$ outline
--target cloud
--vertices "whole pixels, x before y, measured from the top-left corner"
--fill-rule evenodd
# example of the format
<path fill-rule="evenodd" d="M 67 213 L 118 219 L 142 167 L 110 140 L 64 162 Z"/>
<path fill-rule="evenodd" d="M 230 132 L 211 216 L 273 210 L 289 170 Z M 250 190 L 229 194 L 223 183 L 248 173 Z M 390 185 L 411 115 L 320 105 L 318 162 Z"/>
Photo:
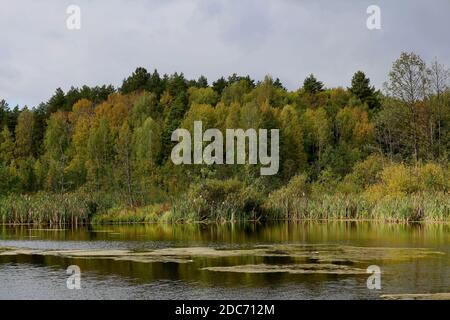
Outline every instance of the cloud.
<path fill-rule="evenodd" d="M 35 1 L 23 0 L 0 5 L 0 81 L 0 97 L 14 104 L 33 106 L 48 99 L 58 86 L 66 90 L 71 86 L 111 84 L 117 85 L 139 65 L 151 70 L 156 68 L 162 73 L 183 72 L 189 77 L 197 77 L 203 74 L 211 81 L 221 76 L 233 73 L 248 74 L 260 80 L 267 73 L 279 78 L 291 89 L 297 89 L 309 73 L 313 73 L 328 86 L 347 86 L 353 73 L 360 69 L 366 72 L 376 86 L 381 87 L 392 63 L 403 51 L 415 51 L 428 61 L 437 56 L 443 64 L 450 65 L 450 45 L 448 41 L 450 2 L 446 0 L 436 0 L 432 3 L 418 0 L 377 1 L 382 13 L 382 31 L 369 31 L 366 27 L 366 9 L 374 1 L 292 0 L 271 1 L 267 0 L 128 0 L 95 1 L 81 0 L 66 1 L 50 0 Z M 66 30 L 66 8 L 70 3 L 81 7 L 82 27 L 79 31 Z"/>

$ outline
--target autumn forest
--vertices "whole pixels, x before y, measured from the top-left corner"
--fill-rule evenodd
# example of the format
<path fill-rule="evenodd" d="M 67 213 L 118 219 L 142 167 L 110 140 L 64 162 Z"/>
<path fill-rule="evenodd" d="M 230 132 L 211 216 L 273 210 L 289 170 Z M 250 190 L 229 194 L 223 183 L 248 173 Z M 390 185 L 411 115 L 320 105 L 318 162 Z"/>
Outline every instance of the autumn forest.
<path fill-rule="evenodd" d="M 8 106 L 6 101 L 0 100 L 0 222 L 54 224 L 68 223 L 225 221 L 287 219 L 369 219 L 389 221 L 442 221 L 450 219 L 450 70 L 437 60 L 426 62 L 415 53 L 403 53 L 393 63 L 383 88 L 374 88 L 364 71 L 356 71 L 349 87 L 329 88 L 312 74 L 298 84 L 299 90 L 287 91 L 280 79 L 267 76 L 258 82 L 249 76 L 232 75 L 210 82 L 203 76 L 196 80 L 187 80 L 182 73 L 164 75 L 138 67 L 117 89 L 111 85 L 91 87 L 72 88 L 66 92 L 58 88 L 49 100 L 33 108 Z M 260 165 L 227 166 L 223 165 L 174 165 L 169 156 L 175 144 L 171 139 L 172 132 L 178 128 L 193 130 L 193 121 L 202 121 L 204 128 L 280 129 L 280 168 L 276 176 L 260 176 Z"/>

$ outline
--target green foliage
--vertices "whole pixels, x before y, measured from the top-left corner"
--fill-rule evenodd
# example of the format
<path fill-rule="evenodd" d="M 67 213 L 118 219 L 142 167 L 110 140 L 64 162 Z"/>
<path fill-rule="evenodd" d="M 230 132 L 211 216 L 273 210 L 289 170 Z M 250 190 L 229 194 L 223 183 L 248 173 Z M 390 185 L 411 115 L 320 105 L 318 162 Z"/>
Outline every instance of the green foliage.
<path fill-rule="evenodd" d="M 370 146 L 374 142 L 375 134 L 375 129 L 373 124 L 369 120 L 368 113 L 360 108 L 355 108 L 345 107 L 340 109 L 335 118 L 336 124 L 336 129 L 340 142 L 348 143 L 355 147 L 359 147 L 361 150 L 365 146 Z"/>
<path fill-rule="evenodd" d="M 151 76 L 147 71 L 145 68 L 140 67 L 135 70 L 131 76 L 124 80 L 121 88 L 120 91 L 125 94 L 132 93 L 130 92 L 145 90 L 147 86 Z"/>
<path fill-rule="evenodd" d="M 69 222 L 67 212 L 73 212 L 79 221 L 86 221 L 87 214 L 98 214 L 99 221 L 117 222 L 182 221 L 190 220 L 289 219 L 390 219 L 397 221 L 448 219 L 450 135 L 450 94 L 445 67 L 436 62 L 428 67 L 420 57 L 412 53 L 403 53 L 392 66 L 384 96 L 372 86 L 364 73 L 359 70 L 353 77 L 350 88 L 325 89 L 323 83 L 311 75 L 305 79 L 302 90 L 287 91 L 279 80 L 267 76 L 257 83 L 248 76 L 222 77 L 209 86 L 206 77 L 190 80 L 181 73 L 160 76 L 156 70 L 152 73 L 138 67 L 133 74 L 126 78 L 118 91 L 111 86 L 71 88 L 66 92 L 59 88 L 50 99 L 33 109 L 10 108 L 4 100 L 0 100 L 0 197 L 5 205 L 2 212 L 5 221 L 55 223 Z M 192 132 L 195 121 L 202 121 L 204 129 L 280 129 L 280 171 L 276 176 L 260 177 L 259 166 L 247 164 L 238 166 L 219 165 L 175 166 L 169 156 L 175 143 L 170 140 L 174 129 L 185 128 Z M 98 198 L 89 206 L 90 194 L 103 195 L 108 205 L 100 205 Z M 58 202 L 65 203 L 63 208 L 57 208 Z"/>
<path fill-rule="evenodd" d="M 302 216 L 302 212 L 308 200 L 308 198 L 311 192 L 311 187 L 307 181 L 306 175 L 298 175 L 293 177 L 286 186 L 279 189 L 270 194 L 266 203 L 266 207 L 271 213 L 277 217 L 287 219 L 297 218 L 298 219 Z"/>
<path fill-rule="evenodd" d="M 18 118 L 18 122 L 15 131 L 15 149 L 14 153 L 17 158 L 26 158 L 34 155 L 33 148 L 33 130 L 35 122 L 33 112 L 25 108 L 20 114 Z"/>
<path fill-rule="evenodd" d="M 217 94 L 221 96 L 223 91 L 228 84 L 228 83 L 223 76 L 217 80 L 218 81 L 213 82 L 212 88 Z"/>
<path fill-rule="evenodd" d="M 352 172 L 345 176 L 344 180 L 339 187 L 341 191 L 348 193 L 356 193 L 360 192 L 368 187 L 377 183 L 379 183 L 380 179 L 379 174 L 383 169 L 386 162 L 387 164 L 387 159 L 378 155 L 372 155 L 363 161 L 356 164 L 353 168 Z"/>
<path fill-rule="evenodd" d="M 48 163 L 47 184 L 49 189 L 53 191 L 59 191 L 64 192 L 66 185 L 66 168 L 69 158 L 69 149 L 71 142 L 71 129 L 67 114 L 56 112 L 50 117 L 44 139 L 45 153 L 43 157 Z"/>
<path fill-rule="evenodd" d="M 315 94 L 320 92 L 323 91 L 323 83 L 317 80 L 313 74 L 310 74 L 304 81 L 303 86 L 303 90 L 307 93 L 311 94 Z"/>
<path fill-rule="evenodd" d="M 179 201 L 174 204 L 172 209 L 175 219 L 179 218 L 197 221 L 207 220 L 214 221 L 231 221 L 256 218 L 260 216 L 263 199 L 259 191 L 252 187 L 246 186 L 238 180 L 234 179 L 222 181 L 211 179 L 207 179 L 199 183 L 192 185 L 188 192 Z"/>
<path fill-rule="evenodd" d="M 80 191 L 76 193 L 65 194 L 39 193 L 32 195 L 12 195 L 0 197 L 0 223 L 33 224 L 45 224 L 52 225 L 75 224 L 89 223 L 94 215 L 99 212 L 105 212 L 116 205 L 111 195 L 96 193 L 87 193 Z"/>
<path fill-rule="evenodd" d="M 134 103 L 131 111 L 130 120 L 131 124 L 136 127 L 141 126 L 145 120 L 149 117 L 156 119 L 160 119 L 162 116 L 162 110 L 160 105 L 159 105 L 155 95 L 152 93 L 145 92 L 138 96 Z"/>
<path fill-rule="evenodd" d="M 426 64 L 421 57 L 414 53 L 409 53 L 403 52 L 399 58 L 393 63 L 391 71 L 389 73 L 389 82 L 385 85 L 391 95 L 401 101 L 406 103 L 410 106 L 425 98 L 427 93 L 426 89 L 429 84 L 429 80 L 427 77 L 427 69 Z"/>
<path fill-rule="evenodd" d="M 245 96 L 245 101 L 255 101 L 259 106 L 268 105 L 272 107 L 281 108 L 288 103 L 287 93 L 284 89 L 277 86 L 273 80 L 271 76 L 266 76 L 263 81 L 258 84 L 249 94 Z"/>
<path fill-rule="evenodd" d="M 87 171 L 87 179 L 95 188 L 97 191 L 103 188 L 107 188 L 111 187 L 110 178 L 112 175 L 113 144 L 112 133 L 107 121 L 105 118 L 101 118 L 98 125 L 91 128 L 91 131 L 87 143 L 87 159 L 86 163 Z"/>
<path fill-rule="evenodd" d="M 219 95 L 211 88 L 207 87 L 207 88 L 202 87 L 198 88 L 194 87 L 190 87 L 188 91 L 189 97 L 189 103 L 190 105 L 197 104 L 205 104 L 215 106 L 217 103 L 219 99 Z"/>
<path fill-rule="evenodd" d="M 243 104 L 245 95 L 249 93 L 252 89 L 252 87 L 248 80 L 243 79 L 238 81 L 234 82 L 229 85 L 223 90 L 222 95 L 221 101 L 227 105 L 229 105 L 233 103 L 236 103 Z"/>
<path fill-rule="evenodd" d="M 448 192 L 450 185 L 450 174 L 449 169 L 433 163 L 428 163 L 424 165 L 410 166 L 393 163 L 383 168 L 380 174 L 378 183 L 372 185 L 367 188 L 366 193 L 369 198 L 375 200 L 386 195 L 405 195 L 423 192 Z"/>
<path fill-rule="evenodd" d="M 145 197 L 146 193 L 150 193 L 156 172 L 157 165 L 157 161 L 159 158 L 161 150 L 161 130 L 158 124 L 152 118 L 148 118 L 143 124 L 142 126 L 136 129 L 133 135 L 133 166 L 136 172 L 141 197 Z"/>
<path fill-rule="evenodd" d="M 12 161 L 14 157 L 14 141 L 11 133 L 6 125 L 5 125 L 1 133 L 0 134 L 0 163 L 3 165 L 9 165 Z"/>
<path fill-rule="evenodd" d="M 289 178 L 294 175 L 299 171 L 305 169 L 307 162 L 307 156 L 305 150 L 303 127 L 300 122 L 300 117 L 294 107 L 287 105 L 283 109 L 280 115 L 281 125 L 280 127 L 281 131 L 280 154 L 282 154 L 282 171 L 285 178 Z"/>
<path fill-rule="evenodd" d="M 170 215 L 169 206 L 166 204 L 155 204 L 137 208 L 131 209 L 127 207 L 115 207 L 104 212 L 94 216 L 92 222 L 93 224 L 112 223 L 116 224 L 125 223 L 145 223 L 164 222 L 171 219 L 169 217 Z"/>
<path fill-rule="evenodd" d="M 301 120 L 305 128 L 305 146 L 308 153 L 310 157 L 310 161 L 320 160 L 323 151 L 331 139 L 331 122 L 324 108 L 312 109 L 308 108 L 302 116 Z"/>
<path fill-rule="evenodd" d="M 339 144 L 335 147 L 327 146 L 323 153 L 321 158 L 318 163 L 321 168 L 325 168 L 337 176 L 342 177 L 351 171 L 352 166 L 359 160 L 361 159 L 361 150 L 350 145 L 344 142 Z"/>
<path fill-rule="evenodd" d="M 351 82 L 351 86 L 349 89 L 350 92 L 358 98 L 364 103 L 368 105 L 370 109 L 376 109 L 380 107 L 379 94 L 373 86 L 370 86 L 370 79 L 366 77 L 363 71 L 357 71 L 354 75 Z"/>

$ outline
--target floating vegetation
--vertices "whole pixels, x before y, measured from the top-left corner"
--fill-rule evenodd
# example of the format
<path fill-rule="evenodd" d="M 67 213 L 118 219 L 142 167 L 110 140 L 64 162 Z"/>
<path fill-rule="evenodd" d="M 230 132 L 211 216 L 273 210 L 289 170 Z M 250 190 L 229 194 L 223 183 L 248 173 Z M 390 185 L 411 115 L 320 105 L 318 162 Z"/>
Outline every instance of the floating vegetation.
<path fill-rule="evenodd" d="M 27 255 L 53 256 L 65 258 L 96 259 L 108 259 L 116 261 L 125 261 L 145 263 L 165 262 L 182 263 L 188 263 L 193 261 L 184 256 L 179 256 L 181 257 L 161 254 L 152 254 L 152 252 L 135 252 L 127 250 L 39 250 L 23 248 L 0 248 L 0 256 Z"/>
<path fill-rule="evenodd" d="M 346 275 L 365 274 L 367 270 L 343 265 L 309 263 L 311 264 L 298 264 L 278 265 L 256 264 L 242 265 L 222 267 L 206 267 L 201 269 L 216 272 L 224 272 L 247 273 L 279 273 L 302 274 L 325 274 Z"/>
<path fill-rule="evenodd" d="M 0 255 L 30 255 L 57 256 L 69 258 L 104 259 L 109 259 L 121 261 L 132 261 L 145 263 L 160 262 L 169 262 L 184 263 L 191 262 L 196 258 L 254 257 L 287 257 L 292 258 L 296 261 L 303 261 L 298 270 L 303 270 L 296 273 L 306 273 L 305 265 L 313 266 L 319 264 L 323 267 L 335 266 L 339 269 L 326 269 L 330 272 L 344 272 L 341 266 L 372 261 L 401 261 L 425 258 L 437 255 L 443 255 L 444 253 L 426 249 L 408 248 L 381 248 L 332 245 L 267 245 L 244 249 L 218 249 L 207 247 L 163 248 L 163 249 L 135 251 L 131 250 L 41 250 L 22 248 L 0 248 Z"/>
<path fill-rule="evenodd" d="M 450 293 L 424 293 L 422 294 L 391 294 L 381 295 L 380 298 L 388 300 L 450 300 Z"/>

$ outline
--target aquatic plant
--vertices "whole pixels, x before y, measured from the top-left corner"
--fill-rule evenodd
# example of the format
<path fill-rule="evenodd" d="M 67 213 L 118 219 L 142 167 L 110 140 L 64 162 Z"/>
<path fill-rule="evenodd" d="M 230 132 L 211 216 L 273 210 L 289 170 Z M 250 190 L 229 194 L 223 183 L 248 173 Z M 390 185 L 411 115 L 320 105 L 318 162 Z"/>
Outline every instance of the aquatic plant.
<path fill-rule="evenodd" d="M 31 195 L 11 195 L 0 197 L 0 222 L 5 224 L 47 224 L 51 225 L 76 224 L 85 224 L 90 222 L 92 218 L 96 213 L 105 211 L 111 207 L 115 200 L 112 197 L 101 194 L 78 192 L 64 194 L 44 193 L 39 193 Z"/>

